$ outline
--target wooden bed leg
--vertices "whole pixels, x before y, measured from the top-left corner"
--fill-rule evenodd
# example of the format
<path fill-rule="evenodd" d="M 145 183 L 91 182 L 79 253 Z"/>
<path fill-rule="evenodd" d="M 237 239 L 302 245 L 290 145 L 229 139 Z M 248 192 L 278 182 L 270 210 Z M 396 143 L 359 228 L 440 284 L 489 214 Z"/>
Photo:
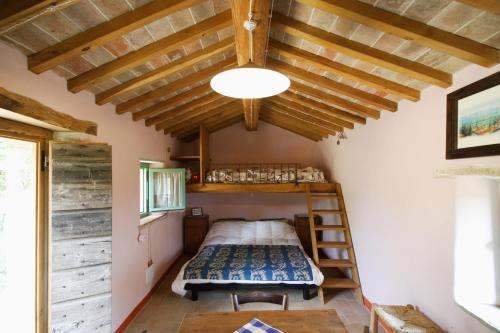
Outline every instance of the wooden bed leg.
<path fill-rule="evenodd" d="M 310 300 L 310 290 L 309 285 L 304 285 L 303 288 L 303 299 L 306 300 Z"/>
<path fill-rule="evenodd" d="M 197 301 L 198 299 L 198 290 L 196 289 L 191 289 L 191 300 L 193 301 Z"/>

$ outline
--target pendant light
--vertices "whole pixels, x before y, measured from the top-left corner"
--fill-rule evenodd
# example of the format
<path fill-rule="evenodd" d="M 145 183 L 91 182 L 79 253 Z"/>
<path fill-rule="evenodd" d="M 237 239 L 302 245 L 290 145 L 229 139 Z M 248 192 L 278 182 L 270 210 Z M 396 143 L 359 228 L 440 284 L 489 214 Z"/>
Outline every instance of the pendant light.
<path fill-rule="evenodd" d="M 252 0 L 250 0 L 249 17 L 244 23 L 243 27 L 249 32 L 249 53 L 250 59 L 249 64 L 236 68 L 224 71 L 214 76 L 211 80 L 210 84 L 213 90 L 225 96 L 244 99 L 252 99 L 263 98 L 273 96 L 286 91 L 290 85 L 290 81 L 288 77 L 276 71 L 253 64 L 253 30 L 257 27 L 257 22 L 252 19 Z"/>

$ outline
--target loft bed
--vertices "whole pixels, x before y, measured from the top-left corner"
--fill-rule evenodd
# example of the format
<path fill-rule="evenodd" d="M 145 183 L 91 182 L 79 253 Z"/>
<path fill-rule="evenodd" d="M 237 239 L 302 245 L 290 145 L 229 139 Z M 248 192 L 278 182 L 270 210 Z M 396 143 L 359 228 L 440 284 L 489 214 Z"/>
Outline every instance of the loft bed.
<path fill-rule="evenodd" d="M 187 183 L 186 193 L 223 193 L 246 192 L 291 193 L 306 193 L 308 186 L 311 193 L 334 193 L 337 187 L 337 183 L 330 183 L 326 181 L 321 170 L 310 168 L 302 168 L 297 164 L 286 163 L 272 164 L 237 164 L 215 165 L 209 166 L 208 137 L 208 132 L 205 127 L 200 126 L 199 137 L 199 154 L 171 156 L 171 160 L 186 164 L 190 163 L 199 170 L 200 180 L 196 183 Z"/>

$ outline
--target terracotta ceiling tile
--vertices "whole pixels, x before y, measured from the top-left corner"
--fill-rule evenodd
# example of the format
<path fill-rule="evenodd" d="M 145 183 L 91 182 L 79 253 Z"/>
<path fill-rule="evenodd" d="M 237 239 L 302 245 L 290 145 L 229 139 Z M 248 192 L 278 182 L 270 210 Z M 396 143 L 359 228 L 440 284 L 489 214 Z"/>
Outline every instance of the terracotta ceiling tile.
<path fill-rule="evenodd" d="M 406 41 L 400 48 L 393 53 L 396 55 L 401 56 L 408 59 L 415 59 L 422 55 L 430 49 L 426 47 L 421 45 L 414 42 Z"/>
<path fill-rule="evenodd" d="M 110 19 L 125 13 L 133 9 L 128 5 L 126 0 L 116 0 L 112 1 L 106 0 L 91 0 L 107 18 Z M 72 6 L 68 8 L 72 8 Z"/>
<path fill-rule="evenodd" d="M 292 2 L 292 3 L 289 16 L 293 17 L 293 18 L 303 22 L 308 23 L 312 13 L 313 9 L 313 7 L 308 6 L 301 3 L 296 2 Z"/>
<path fill-rule="evenodd" d="M 306 40 L 303 40 L 301 45 L 300 48 L 307 51 L 311 53 L 317 54 L 319 52 L 320 48 L 321 47 L 317 45 L 310 42 Z"/>
<path fill-rule="evenodd" d="M 197 23 L 215 15 L 214 7 L 212 1 L 207 1 L 192 7 L 189 9 L 196 23 Z"/>
<path fill-rule="evenodd" d="M 274 0 L 273 9 L 273 10 L 282 14 L 288 16 L 290 9 L 292 0 Z"/>
<path fill-rule="evenodd" d="M 330 49 L 324 48 L 322 48 L 319 54 L 321 56 L 331 60 L 335 60 L 338 54 L 336 51 Z"/>
<path fill-rule="evenodd" d="M 181 49 L 179 49 L 169 52 L 167 55 L 171 62 L 172 62 L 181 58 L 185 56 L 186 56 L 186 54 L 183 48 Z"/>
<path fill-rule="evenodd" d="M 184 47 L 183 47 L 186 53 L 186 54 L 190 54 L 200 50 L 203 48 L 200 40 L 196 40 L 196 41 L 191 42 L 184 45 Z"/>
<path fill-rule="evenodd" d="M 157 40 L 164 38 L 174 33 L 174 31 L 169 21 L 168 17 L 164 17 L 164 18 L 159 19 L 151 23 L 146 26 L 151 33 L 156 39 Z"/>
<path fill-rule="evenodd" d="M 115 56 L 120 57 L 132 51 L 133 50 L 130 45 L 125 39 L 120 37 L 120 38 L 114 40 L 104 44 L 103 47 L 105 48 Z"/>
<path fill-rule="evenodd" d="M 62 41 L 82 31 L 79 28 L 60 13 L 58 11 L 57 13 L 49 15 L 42 16 L 32 21 L 32 25 L 33 24 L 52 36 L 58 41 Z"/>
<path fill-rule="evenodd" d="M 84 57 L 96 67 L 97 67 L 110 61 L 114 60 L 116 57 L 104 48 L 97 48 L 95 49 L 90 51 L 85 54 Z"/>
<path fill-rule="evenodd" d="M 318 28 L 328 31 L 332 26 L 334 21 L 336 20 L 337 16 L 331 14 L 323 11 L 319 9 L 315 9 L 312 13 L 309 23 L 311 25 Z"/>
<path fill-rule="evenodd" d="M 433 67 L 435 67 L 439 65 L 443 62 L 448 59 L 449 55 L 442 53 L 438 51 L 432 49 L 417 59 L 415 60 L 423 64 Z"/>
<path fill-rule="evenodd" d="M 215 13 L 217 14 L 229 9 L 230 9 L 230 1 L 228 0 L 212 0 Z"/>
<path fill-rule="evenodd" d="M 352 40 L 371 46 L 371 45 L 375 44 L 378 39 L 382 36 L 383 32 L 380 31 L 363 25 L 360 25 L 353 35 L 351 37 Z"/>
<path fill-rule="evenodd" d="M 93 5 L 88 1 L 81 1 L 71 6 L 67 7 L 61 11 L 68 18 L 81 29 L 86 30 L 97 25 L 107 21 L 106 17 Z"/>
<path fill-rule="evenodd" d="M 500 49 L 500 32 L 498 33 L 484 42 L 486 44 L 498 48 L 496 49 Z"/>
<path fill-rule="evenodd" d="M 407 9 L 409 5 L 414 1 L 412 0 L 378 0 L 380 1 L 376 1 L 376 7 L 398 14 L 400 14 L 405 10 Z"/>
<path fill-rule="evenodd" d="M 465 23 L 470 21 L 481 13 L 481 11 L 477 9 L 462 4 L 457 2 L 453 2 L 448 6 L 436 17 L 430 22 L 430 24 L 441 29 L 448 31 L 453 32 L 462 27 Z"/>
<path fill-rule="evenodd" d="M 449 73 L 453 73 L 458 71 L 468 66 L 470 63 L 467 62 L 463 60 L 453 57 L 449 57 L 449 58 L 438 66 L 436 67 L 439 69 Z"/>
<path fill-rule="evenodd" d="M 75 58 L 63 64 L 64 67 L 76 75 L 78 75 L 89 70 L 94 68 L 94 66 L 82 57 L 78 57 L 80 58 Z"/>
<path fill-rule="evenodd" d="M 153 42 L 154 41 L 150 34 L 149 33 L 145 28 L 141 28 L 124 35 L 124 36 L 135 50 L 143 47 Z"/>
<path fill-rule="evenodd" d="M 29 54 L 39 51 L 57 42 L 52 36 L 48 34 L 31 24 L 27 24 L 18 28 L 7 33 L 6 36 L 12 40 L 27 47 L 31 50 Z M 7 38 L 3 37 L 1 38 L 4 40 Z"/>
<path fill-rule="evenodd" d="M 373 46 L 374 47 L 380 50 L 390 53 L 394 52 L 397 49 L 404 43 L 405 43 L 405 40 L 396 36 L 387 34 L 383 34 Z"/>
<path fill-rule="evenodd" d="M 452 1 L 448 0 L 415 0 L 405 12 L 404 15 L 405 16 L 418 21 L 426 23 L 438 14 L 442 10 Z"/>
<path fill-rule="evenodd" d="M 455 33 L 459 35 L 480 42 L 482 42 L 487 39 L 500 32 L 500 16 L 490 13 L 485 12 L 479 16 Z"/>
<path fill-rule="evenodd" d="M 353 21 L 340 17 L 338 17 L 338 18 L 335 22 L 331 30 L 332 33 L 339 35 L 343 37 L 350 38 L 352 35 L 360 25 L 360 24 L 357 23 Z"/>
<path fill-rule="evenodd" d="M 203 46 L 203 48 L 206 48 L 220 41 L 219 37 L 217 33 L 211 33 L 213 34 L 206 35 L 202 37 L 200 41 Z"/>
<path fill-rule="evenodd" d="M 193 20 L 192 16 L 188 9 L 184 9 L 186 10 L 179 11 L 169 16 L 169 19 L 172 26 L 176 32 L 177 32 L 185 28 L 194 24 L 196 23 Z"/>

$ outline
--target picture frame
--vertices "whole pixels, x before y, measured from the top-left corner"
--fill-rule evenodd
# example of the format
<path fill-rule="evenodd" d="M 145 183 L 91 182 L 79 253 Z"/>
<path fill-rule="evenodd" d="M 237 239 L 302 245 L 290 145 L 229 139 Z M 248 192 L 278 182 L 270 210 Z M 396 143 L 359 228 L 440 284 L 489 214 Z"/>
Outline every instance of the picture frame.
<path fill-rule="evenodd" d="M 195 208 L 191 208 L 191 215 L 194 216 L 202 216 L 203 214 L 203 209 L 200 207 L 193 207 Z"/>
<path fill-rule="evenodd" d="M 500 71 L 494 74 L 466 86 L 447 95 L 447 112 L 446 159 L 470 158 L 475 157 L 500 155 Z"/>

